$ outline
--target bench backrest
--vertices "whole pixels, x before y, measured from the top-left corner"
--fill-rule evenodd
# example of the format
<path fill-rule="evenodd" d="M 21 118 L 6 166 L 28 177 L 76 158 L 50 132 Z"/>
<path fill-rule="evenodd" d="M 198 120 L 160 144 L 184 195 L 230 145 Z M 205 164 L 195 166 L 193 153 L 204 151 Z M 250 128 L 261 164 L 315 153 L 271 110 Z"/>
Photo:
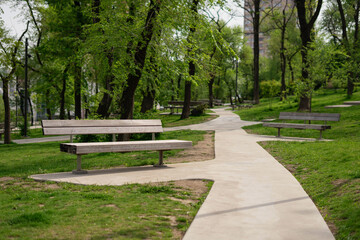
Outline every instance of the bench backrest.
<path fill-rule="evenodd" d="M 126 120 L 123 119 L 119 120 L 42 120 L 42 127 L 44 135 L 70 135 L 93 134 L 119 134 L 142 133 L 156 133 L 163 132 L 161 121 L 160 119 L 152 120 Z"/>
<path fill-rule="evenodd" d="M 168 104 L 171 105 L 179 105 L 183 106 L 184 105 L 184 101 L 168 101 Z M 195 106 L 200 105 L 205 103 L 201 101 L 191 101 L 190 104 L 190 106 Z"/>
<path fill-rule="evenodd" d="M 305 120 L 314 121 L 339 121 L 340 119 L 340 114 L 338 113 L 317 113 L 299 112 L 280 112 L 279 119 L 284 120 Z"/>

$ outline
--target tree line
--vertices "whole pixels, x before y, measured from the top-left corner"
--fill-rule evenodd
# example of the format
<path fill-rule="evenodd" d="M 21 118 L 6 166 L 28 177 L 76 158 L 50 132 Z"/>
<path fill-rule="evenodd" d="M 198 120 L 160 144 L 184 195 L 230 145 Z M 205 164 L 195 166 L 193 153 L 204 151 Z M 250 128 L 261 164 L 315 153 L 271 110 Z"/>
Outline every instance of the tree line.
<path fill-rule="evenodd" d="M 248 46 L 241 27 L 229 27 L 227 22 L 221 19 L 219 9 L 233 13 L 234 9 L 229 9 L 227 1 L 203 0 L 46 0 L 6 0 L 10 4 L 22 4 L 23 17 L 27 20 L 26 30 L 17 38 L 13 38 L 0 18 L 0 75 L 3 85 L 3 97 L 5 132 L 5 143 L 10 143 L 10 130 L 11 114 L 9 88 L 11 82 L 24 77 L 24 40 L 27 36 L 31 42 L 29 66 L 31 96 L 37 103 L 45 103 L 47 118 L 52 119 L 57 114 L 60 119 L 77 118 L 89 118 L 109 118 L 112 114 L 122 119 L 132 119 L 137 112 L 145 113 L 152 109 L 156 101 L 165 104 L 169 100 L 180 99 L 184 101 L 181 119 L 187 118 L 190 114 L 190 100 L 206 96 L 211 107 L 215 98 L 223 98 L 231 102 L 245 98 L 253 99 L 259 104 L 261 94 L 267 92 L 261 90 L 261 84 L 271 80 L 280 85 L 279 95 L 283 100 L 290 94 L 297 94 L 299 101 L 299 110 L 311 111 L 311 95 L 314 89 L 327 85 L 346 87 L 349 97 L 353 93 L 355 84 L 358 80 L 358 36 L 359 0 L 331 0 L 320 22 L 319 15 L 323 5 L 322 0 L 313 1 L 295 0 L 280 1 L 276 0 L 263 1 L 259 0 L 233 1 L 247 12 L 253 27 L 254 45 Z M 259 54 L 259 34 L 268 36 L 268 52 L 264 57 Z M 235 79 L 237 70 L 239 75 L 239 88 Z"/>

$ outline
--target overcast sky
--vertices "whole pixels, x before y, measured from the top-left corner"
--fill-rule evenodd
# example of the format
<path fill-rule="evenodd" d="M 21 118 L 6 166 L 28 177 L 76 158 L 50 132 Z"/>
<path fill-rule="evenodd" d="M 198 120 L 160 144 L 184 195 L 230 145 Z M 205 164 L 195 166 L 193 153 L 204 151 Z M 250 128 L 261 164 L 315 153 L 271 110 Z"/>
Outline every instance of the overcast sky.
<path fill-rule="evenodd" d="M 19 9 L 13 8 L 12 8 L 7 4 L 1 3 L 1 0 L 0 1 L 0 7 L 3 9 L 4 13 L 0 13 L 0 18 L 4 20 L 7 29 L 11 30 L 11 34 L 16 36 L 20 36 L 20 34 L 24 31 L 26 26 L 26 22 L 22 17 Z M 233 17 L 229 23 L 228 26 L 243 25 L 243 19 L 240 17 Z M 230 16 L 224 12 L 221 13 L 221 18 L 222 18 L 226 21 L 230 20 Z M 236 8 L 234 4 L 232 4 L 230 0 L 229 6 L 234 9 Z"/>

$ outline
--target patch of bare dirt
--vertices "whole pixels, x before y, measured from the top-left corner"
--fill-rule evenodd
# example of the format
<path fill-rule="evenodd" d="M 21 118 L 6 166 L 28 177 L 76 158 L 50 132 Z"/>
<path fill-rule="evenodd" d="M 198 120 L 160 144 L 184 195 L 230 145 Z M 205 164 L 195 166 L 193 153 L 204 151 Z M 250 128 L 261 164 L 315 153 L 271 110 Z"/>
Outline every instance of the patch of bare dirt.
<path fill-rule="evenodd" d="M 208 132 L 204 135 L 204 139 L 203 141 L 199 141 L 196 145 L 191 148 L 178 153 L 176 156 L 167 158 L 168 159 L 164 162 L 167 163 L 176 163 L 191 162 L 202 161 L 211 160 L 215 158 L 214 139 L 214 131 L 206 131 Z"/>
<path fill-rule="evenodd" d="M 191 193 L 191 198 L 184 199 L 180 198 L 173 197 L 169 197 L 169 199 L 180 202 L 180 203 L 188 205 L 191 204 L 195 204 L 199 201 L 198 199 L 204 194 L 208 191 L 207 182 L 202 180 L 196 179 L 191 180 L 181 180 L 168 182 L 150 183 L 151 185 L 156 186 L 163 186 L 165 185 L 174 187 L 172 188 L 179 192 L 186 191 Z M 179 216 L 162 216 L 169 219 L 172 230 L 172 239 L 182 239 L 185 233 L 177 228 L 178 224 L 177 217 Z M 187 218 L 190 223 L 193 219 L 190 218 L 190 216 L 182 216 Z"/>
<path fill-rule="evenodd" d="M 0 180 L 0 182 L 3 182 L 15 180 L 15 178 L 11 177 L 1 177 Z"/>
<path fill-rule="evenodd" d="M 107 207 L 117 209 L 119 209 L 119 207 L 114 204 L 109 204 L 101 206 L 103 207 Z"/>

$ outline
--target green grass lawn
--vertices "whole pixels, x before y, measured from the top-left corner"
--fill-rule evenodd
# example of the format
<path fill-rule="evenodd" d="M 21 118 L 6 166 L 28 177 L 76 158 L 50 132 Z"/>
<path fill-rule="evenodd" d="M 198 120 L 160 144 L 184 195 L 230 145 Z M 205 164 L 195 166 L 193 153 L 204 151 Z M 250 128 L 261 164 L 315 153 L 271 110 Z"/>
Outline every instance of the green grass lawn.
<path fill-rule="evenodd" d="M 340 113 L 341 117 L 340 121 L 334 123 L 328 122 L 333 128 L 324 132 L 324 138 L 332 139 L 332 142 L 266 142 L 260 144 L 266 149 L 282 164 L 292 172 L 315 203 L 330 227 L 337 239 L 360 239 L 360 106 L 354 106 L 347 108 L 325 109 L 324 106 L 328 105 L 341 104 L 345 101 L 348 101 L 344 92 L 335 93 L 332 91 L 324 91 L 315 95 L 313 99 L 312 112 L 325 112 Z M 242 110 L 237 112 L 243 120 L 260 120 L 264 119 L 277 118 L 280 111 L 296 111 L 297 104 L 293 102 L 287 102 L 283 103 L 273 100 L 271 109 L 269 106 L 269 102 L 265 100 L 262 104 L 251 109 Z M 282 136 L 319 138 L 319 131 L 310 130 L 281 129 Z M 277 135 L 277 129 L 261 127 L 262 125 L 248 126 L 244 128 L 251 133 L 273 135 Z M 356 92 L 351 100 L 360 100 L 360 92 Z"/>
<path fill-rule="evenodd" d="M 0 239 L 52 239 L 56 238 L 69 239 L 180 239 L 190 224 L 208 193 L 198 194 L 173 182 L 154 185 L 150 184 L 141 185 L 135 184 L 120 186 L 86 186 L 63 183 L 43 182 L 37 182 L 26 177 L 32 174 L 68 171 L 74 170 L 76 156 L 60 152 L 59 147 L 59 142 L 48 143 L 0 145 Z M 158 152 L 143 151 L 145 152 L 121 153 L 110 153 L 90 154 L 83 157 L 83 169 L 97 169 L 121 166 L 133 166 L 153 164 L 158 161 Z M 194 144 L 203 139 L 204 131 L 183 131 L 165 132 L 156 138 L 161 139 L 176 139 L 191 140 Z M 165 162 L 167 157 L 175 155 L 179 150 L 164 152 Z M 213 182 L 201 181 L 209 191 Z"/>

